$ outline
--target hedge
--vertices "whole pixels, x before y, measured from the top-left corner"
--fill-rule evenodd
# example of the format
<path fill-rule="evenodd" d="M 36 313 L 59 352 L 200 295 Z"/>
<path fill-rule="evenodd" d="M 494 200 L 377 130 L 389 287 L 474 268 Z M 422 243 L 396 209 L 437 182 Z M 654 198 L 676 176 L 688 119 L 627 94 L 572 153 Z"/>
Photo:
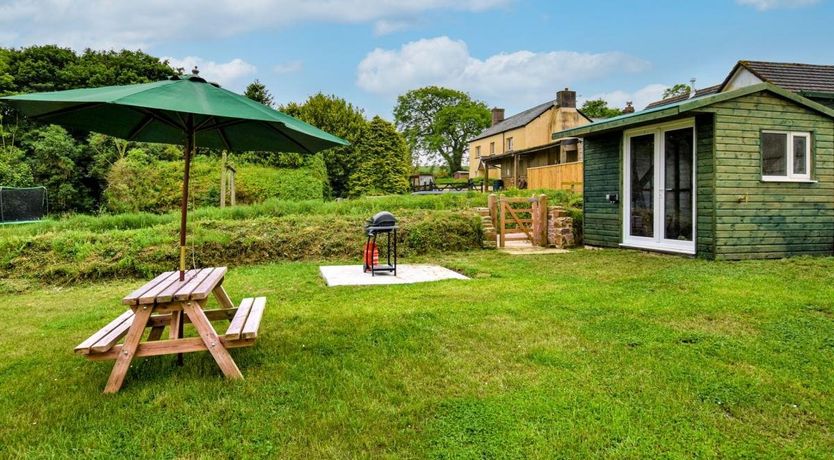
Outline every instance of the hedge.
<path fill-rule="evenodd" d="M 108 184 L 105 194 L 107 210 L 118 213 L 133 212 L 165 212 L 179 207 L 182 193 L 183 161 L 150 161 L 128 157 L 117 161 L 108 174 Z M 325 179 L 308 168 L 282 169 L 250 164 L 237 164 L 235 180 L 237 204 L 259 203 L 271 198 L 293 201 L 323 198 Z M 190 179 L 192 205 L 198 207 L 219 205 L 220 189 L 220 161 L 198 156 L 193 160 Z"/>
<path fill-rule="evenodd" d="M 13 236 L 0 240 L 0 278 L 36 278 L 47 281 L 133 277 L 147 278 L 164 271 L 173 269 L 177 264 L 177 225 L 172 222 L 145 228 L 99 232 L 87 230 L 68 230 L 31 235 Z M 193 247 L 193 259 L 197 266 L 234 266 L 284 260 L 359 259 L 365 238 L 361 230 L 364 223 L 364 217 L 329 215 L 293 215 L 284 217 L 261 217 L 244 220 L 204 220 L 190 223 L 189 245 Z M 434 252 L 459 251 L 481 248 L 483 236 L 480 220 L 469 211 L 412 211 L 399 214 L 401 228 L 398 241 L 401 257 L 406 257 Z M 191 264 L 192 253 L 189 249 L 188 257 Z"/>

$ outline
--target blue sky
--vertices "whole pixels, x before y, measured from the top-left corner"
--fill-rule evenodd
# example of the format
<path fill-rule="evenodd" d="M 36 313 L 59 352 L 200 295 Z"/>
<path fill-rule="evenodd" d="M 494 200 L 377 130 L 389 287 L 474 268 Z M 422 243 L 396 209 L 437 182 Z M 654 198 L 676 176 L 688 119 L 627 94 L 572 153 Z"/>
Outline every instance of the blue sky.
<path fill-rule="evenodd" d="M 508 115 L 553 98 L 557 90 L 568 86 L 577 91 L 581 99 L 603 97 L 617 107 L 632 99 L 638 109 L 658 96 L 664 87 L 696 77 L 698 87 L 720 82 L 738 59 L 766 60 L 834 64 L 834 0 L 765 0 L 631 1 L 437 0 L 198 0 L 186 1 L 154 0 L 115 2 L 108 0 L 0 0 L 0 47 L 55 43 L 78 49 L 139 48 L 188 68 L 197 63 L 205 76 L 239 92 L 253 79 L 261 79 L 279 102 L 300 101 L 319 91 L 344 97 L 370 114 L 389 118 L 398 93 L 433 83 L 463 90 L 493 106 L 506 107 Z"/>

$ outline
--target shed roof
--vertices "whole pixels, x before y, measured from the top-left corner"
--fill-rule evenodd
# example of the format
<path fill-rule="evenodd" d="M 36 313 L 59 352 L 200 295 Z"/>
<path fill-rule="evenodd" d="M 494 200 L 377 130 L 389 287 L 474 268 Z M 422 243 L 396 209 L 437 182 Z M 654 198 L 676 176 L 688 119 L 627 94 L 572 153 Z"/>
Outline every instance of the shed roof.
<path fill-rule="evenodd" d="M 811 92 L 834 93 L 834 65 L 823 65 L 792 63 L 784 63 L 743 60 L 739 61 L 721 85 L 723 87 L 731 80 L 740 67 L 747 69 L 762 81 L 773 84 L 788 90 L 798 92 Z"/>
<path fill-rule="evenodd" d="M 769 83 L 761 83 L 731 91 L 688 99 L 642 111 L 610 118 L 603 121 L 590 124 L 551 134 L 553 139 L 557 139 L 565 137 L 586 137 L 590 135 L 613 131 L 622 130 L 643 123 L 659 121 L 676 117 L 684 113 L 694 111 L 716 103 L 763 91 L 767 91 L 828 116 L 834 119 L 834 109 L 825 106 L 802 96 Z"/>

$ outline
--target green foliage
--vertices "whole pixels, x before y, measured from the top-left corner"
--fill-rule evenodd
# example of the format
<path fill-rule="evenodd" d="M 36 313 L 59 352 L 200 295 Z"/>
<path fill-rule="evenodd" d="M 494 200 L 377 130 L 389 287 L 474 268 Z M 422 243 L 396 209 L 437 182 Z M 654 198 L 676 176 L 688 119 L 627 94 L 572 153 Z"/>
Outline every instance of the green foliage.
<path fill-rule="evenodd" d="M 490 125 L 490 112 L 484 103 L 473 99 L 466 93 L 452 89 L 431 86 L 410 91 L 400 96 L 394 109 L 394 115 L 397 127 L 404 135 L 414 156 L 427 160 L 443 160 L 446 164 L 450 174 L 462 169 L 462 160 L 468 146 L 468 141 Z"/>
<path fill-rule="evenodd" d="M 663 100 L 671 97 L 683 95 L 687 95 L 687 96 L 691 93 L 692 89 L 689 84 L 682 83 L 678 83 L 669 88 L 665 89 L 663 93 Z"/>
<path fill-rule="evenodd" d="M 620 115 L 623 113 L 621 109 L 617 108 L 610 108 L 604 99 L 593 99 L 585 101 L 580 110 L 585 115 L 590 118 L 609 118 Z"/>
<path fill-rule="evenodd" d="M 137 148 L 140 144 L 119 144 L 111 139 L 82 132 L 65 133 L 21 118 L 6 105 L 0 105 L 0 138 L 5 149 L 11 146 L 21 148 L 33 174 L 36 185 L 46 185 L 49 191 L 50 211 L 61 212 L 90 212 L 99 208 L 104 186 L 104 179 L 110 166 L 132 148 Z M 86 50 L 79 54 L 69 49 L 51 45 L 15 49 L 0 49 L 0 94 L 54 91 L 85 87 L 92 87 L 138 83 L 161 80 L 171 75 L 173 71 L 167 63 L 140 51 L 102 51 Z M 165 148 L 141 146 L 151 153 L 160 152 Z"/>
<path fill-rule="evenodd" d="M 325 163 L 331 192 L 333 197 L 344 197 L 348 195 L 350 177 L 356 165 L 356 146 L 367 123 L 362 110 L 343 99 L 335 96 L 319 93 L 309 97 L 303 104 L 293 103 L 278 108 L 283 112 L 300 119 L 316 127 L 349 141 L 352 145 L 333 148 L 320 153 Z"/>
<path fill-rule="evenodd" d="M 245 88 L 244 95 L 247 97 L 264 105 L 271 107 L 274 105 L 274 100 L 272 95 L 263 83 L 256 79 Z"/>
<path fill-rule="evenodd" d="M 105 193 L 108 210 L 114 212 L 163 212 L 178 208 L 181 202 L 184 163 L 180 161 L 158 161 L 151 158 L 141 148 L 129 151 L 126 157 L 116 162 L 108 175 L 108 187 Z M 241 204 L 260 203 L 272 197 L 288 200 L 322 199 L 323 177 L 306 169 L 279 169 L 249 164 L 238 164 L 235 179 L 237 202 Z M 192 161 L 190 185 L 191 189 L 190 196 L 192 207 L 215 206 L 219 204 L 220 174 L 221 167 L 219 160 L 197 157 Z"/>
<path fill-rule="evenodd" d="M 80 144 L 62 128 L 53 124 L 29 133 L 27 138 L 23 141 L 25 146 L 33 153 L 27 160 L 30 165 L 35 184 L 45 186 L 48 191 L 50 212 L 65 212 L 74 210 L 89 211 L 93 209 L 94 203 L 89 191 L 84 183 L 84 147 Z"/>
<path fill-rule="evenodd" d="M 356 165 L 350 177 L 349 186 L 349 194 L 354 197 L 365 195 L 384 195 L 406 193 L 409 189 L 408 175 L 411 169 L 410 156 L 404 140 L 392 124 L 376 116 L 368 125 L 356 146 Z"/>
<path fill-rule="evenodd" d="M 34 235 L 3 238 L 0 243 L 0 277 L 26 277 L 36 274 L 39 279 L 61 280 L 129 277 L 148 277 L 177 265 L 178 222 L 168 222 L 145 228 L 97 232 L 89 230 L 65 230 Z M 190 223 L 189 245 L 193 247 L 193 258 L 199 266 L 239 265 L 257 263 L 268 260 L 315 260 L 358 257 L 366 235 L 361 230 L 366 216 L 352 215 L 347 216 L 295 214 L 283 217 L 259 217 L 243 220 L 201 220 Z M 398 247 L 403 258 L 439 251 L 459 251 L 480 248 L 482 239 L 480 221 L 470 212 L 438 211 L 398 212 L 400 227 Z"/>
<path fill-rule="evenodd" d="M 24 187 L 34 185 L 34 178 L 30 167 L 23 159 L 24 153 L 22 150 L 12 146 L 0 147 L 0 187 Z"/>

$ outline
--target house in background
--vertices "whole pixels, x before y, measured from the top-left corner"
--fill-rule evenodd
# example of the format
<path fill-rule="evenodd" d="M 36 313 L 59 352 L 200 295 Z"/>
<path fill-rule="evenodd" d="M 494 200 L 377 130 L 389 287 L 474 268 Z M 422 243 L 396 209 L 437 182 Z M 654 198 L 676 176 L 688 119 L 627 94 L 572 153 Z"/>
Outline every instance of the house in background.
<path fill-rule="evenodd" d="M 582 179 L 582 146 L 577 138 L 551 140 L 551 133 L 590 123 L 590 119 L 576 109 L 576 92 L 566 89 L 557 93 L 556 99 L 537 106 L 505 119 L 503 109 L 492 109 L 492 125 L 469 142 L 469 178 L 481 177 L 501 179 L 506 187 L 568 189 L 581 191 Z"/>
<path fill-rule="evenodd" d="M 777 258 L 802 254 L 832 254 L 834 250 L 834 109 L 829 105 L 834 97 L 834 66 L 820 66 L 740 61 L 721 85 L 697 92 L 691 98 L 683 97 L 657 102 L 642 111 L 555 133 L 551 138 L 580 137 L 584 139 L 584 238 L 587 245 L 636 248 L 694 255 L 712 259 Z"/>

